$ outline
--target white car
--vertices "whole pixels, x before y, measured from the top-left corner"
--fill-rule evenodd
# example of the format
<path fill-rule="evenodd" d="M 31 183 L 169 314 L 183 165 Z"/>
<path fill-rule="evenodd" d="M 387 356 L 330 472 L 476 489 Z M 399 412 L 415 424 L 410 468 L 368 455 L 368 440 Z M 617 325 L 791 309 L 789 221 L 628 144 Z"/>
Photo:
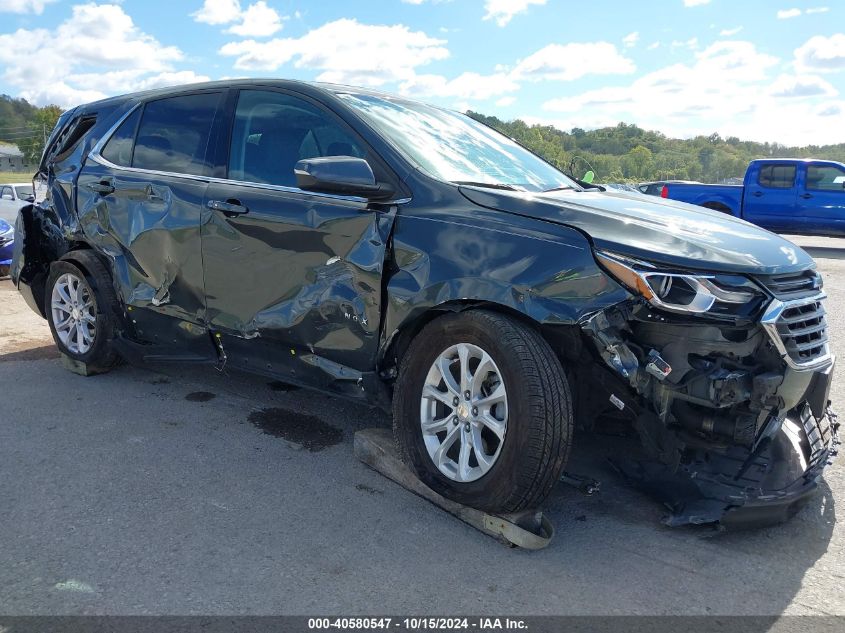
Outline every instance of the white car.
<path fill-rule="evenodd" d="M 13 183 L 9 184 L 0 184 L 0 218 L 5 220 L 14 227 L 20 207 L 35 201 L 34 191 L 31 183 Z"/>

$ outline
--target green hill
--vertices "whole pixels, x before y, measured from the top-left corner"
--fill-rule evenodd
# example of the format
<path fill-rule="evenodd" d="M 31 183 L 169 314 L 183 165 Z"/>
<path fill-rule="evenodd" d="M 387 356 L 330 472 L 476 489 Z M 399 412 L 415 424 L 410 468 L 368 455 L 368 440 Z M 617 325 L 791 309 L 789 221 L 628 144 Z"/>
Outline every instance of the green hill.
<path fill-rule="evenodd" d="M 35 164 L 39 159 L 43 148 L 45 137 L 48 136 L 62 110 L 57 106 L 48 106 L 41 108 L 34 106 L 23 99 L 13 98 L 7 95 L 0 95 L 0 142 L 11 143 L 17 145 L 24 155 L 28 164 Z"/>
<path fill-rule="evenodd" d="M 589 169 L 595 170 L 597 182 L 632 182 L 649 180 L 678 179 L 718 182 L 731 178 L 742 178 L 751 159 L 774 157 L 814 157 L 845 162 L 845 144 L 821 146 L 789 147 L 778 144 L 749 142 L 733 137 L 723 139 L 717 134 L 686 139 L 669 138 L 659 132 L 645 130 L 635 125 L 621 123 L 614 127 L 586 131 L 577 127 L 568 132 L 550 126 L 530 125 L 521 120 L 505 121 L 470 111 L 468 115 L 498 130 L 519 142 L 563 170 L 568 171 L 574 160 L 574 174 L 580 176 Z"/>

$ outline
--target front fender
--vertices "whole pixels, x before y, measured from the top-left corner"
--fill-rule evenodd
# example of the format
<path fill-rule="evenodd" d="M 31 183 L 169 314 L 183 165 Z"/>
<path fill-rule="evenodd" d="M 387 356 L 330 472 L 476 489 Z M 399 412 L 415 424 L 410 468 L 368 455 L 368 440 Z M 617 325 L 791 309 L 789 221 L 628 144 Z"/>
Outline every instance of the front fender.
<path fill-rule="evenodd" d="M 415 215 L 399 215 L 393 238 L 394 271 L 386 285 L 385 335 L 389 341 L 401 330 L 430 310 L 454 302 L 480 302 L 497 304 L 518 312 L 541 324 L 576 324 L 583 316 L 627 299 L 629 294 L 598 267 L 587 239 L 577 230 L 562 226 L 529 221 L 524 223 L 508 222 L 490 213 L 487 218 L 474 218 Z"/>

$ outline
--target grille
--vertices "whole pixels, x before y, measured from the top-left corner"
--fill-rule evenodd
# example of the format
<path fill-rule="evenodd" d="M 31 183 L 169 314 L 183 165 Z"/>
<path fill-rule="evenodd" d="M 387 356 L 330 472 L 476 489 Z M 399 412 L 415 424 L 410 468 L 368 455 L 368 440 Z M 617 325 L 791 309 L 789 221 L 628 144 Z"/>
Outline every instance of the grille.
<path fill-rule="evenodd" d="M 780 338 L 787 353 L 793 361 L 800 364 L 807 363 L 827 354 L 828 334 L 825 315 L 825 308 L 820 300 L 801 305 L 786 307 L 781 314 L 775 324 Z"/>
<path fill-rule="evenodd" d="M 819 291 L 822 285 L 820 276 L 814 269 L 801 272 L 767 276 L 758 279 L 776 298 L 783 300 L 792 300 L 811 296 Z"/>

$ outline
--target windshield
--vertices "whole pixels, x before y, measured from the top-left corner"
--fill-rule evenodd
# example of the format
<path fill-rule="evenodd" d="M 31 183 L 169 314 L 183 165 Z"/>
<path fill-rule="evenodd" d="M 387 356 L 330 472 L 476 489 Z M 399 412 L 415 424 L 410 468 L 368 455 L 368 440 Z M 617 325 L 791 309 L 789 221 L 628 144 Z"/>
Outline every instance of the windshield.
<path fill-rule="evenodd" d="M 15 186 L 16 193 L 18 198 L 23 200 L 33 195 L 33 190 L 31 186 Z"/>
<path fill-rule="evenodd" d="M 404 153 L 432 176 L 441 180 L 456 183 L 487 185 L 535 192 L 559 188 L 576 188 L 575 183 L 552 166 L 506 137 L 465 115 L 413 102 L 369 95 L 343 93 L 337 95 L 355 109 L 375 128 L 389 139 Z"/>

